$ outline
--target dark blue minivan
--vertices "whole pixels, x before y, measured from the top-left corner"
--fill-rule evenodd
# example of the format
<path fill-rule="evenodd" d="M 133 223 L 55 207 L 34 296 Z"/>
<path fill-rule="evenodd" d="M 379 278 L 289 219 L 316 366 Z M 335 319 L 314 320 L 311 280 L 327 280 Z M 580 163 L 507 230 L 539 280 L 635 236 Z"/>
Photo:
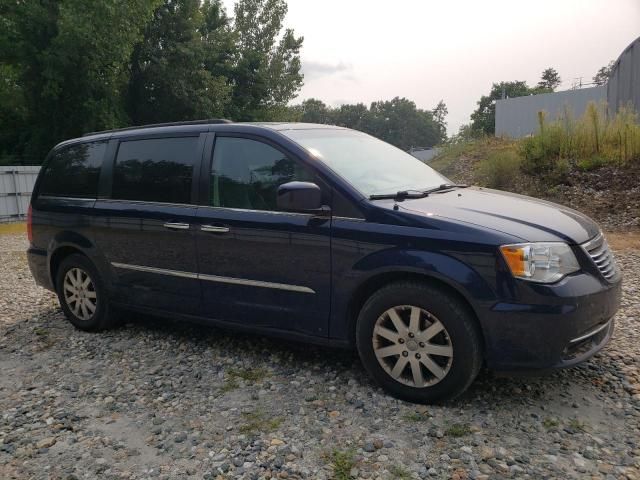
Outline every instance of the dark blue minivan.
<path fill-rule="evenodd" d="M 120 311 L 133 310 L 321 344 L 357 348 L 364 365 L 373 378 L 393 395 L 413 402 L 431 402 L 456 397 L 472 383 L 483 363 L 492 370 L 528 370 L 570 366 L 589 358 L 607 343 L 613 332 L 613 317 L 620 304 L 621 276 L 599 227 L 578 211 L 520 195 L 455 184 L 405 152 L 361 132 L 338 127 L 309 124 L 246 124 L 212 120 L 131 128 L 91 134 L 56 145 L 45 161 L 33 192 L 29 220 L 29 265 L 37 283 L 56 292 L 69 322 L 81 329 L 94 332 L 115 325 Z"/>

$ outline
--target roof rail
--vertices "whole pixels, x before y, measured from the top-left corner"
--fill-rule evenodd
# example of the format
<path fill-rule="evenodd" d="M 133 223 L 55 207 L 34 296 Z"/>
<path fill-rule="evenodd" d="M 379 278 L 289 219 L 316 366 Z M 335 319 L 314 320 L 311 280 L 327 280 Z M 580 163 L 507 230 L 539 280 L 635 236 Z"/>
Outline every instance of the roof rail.
<path fill-rule="evenodd" d="M 192 125 L 215 124 L 219 124 L 234 123 L 228 119 L 206 119 L 204 120 L 197 120 L 174 122 L 169 122 L 126 127 L 122 128 L 100 131 L 90 132 L 83 134 L 83 137 L 89 136 L 97 134 L 119 132 L 140 129 L 145 128 L 164 127 L 173 126 Z"/>

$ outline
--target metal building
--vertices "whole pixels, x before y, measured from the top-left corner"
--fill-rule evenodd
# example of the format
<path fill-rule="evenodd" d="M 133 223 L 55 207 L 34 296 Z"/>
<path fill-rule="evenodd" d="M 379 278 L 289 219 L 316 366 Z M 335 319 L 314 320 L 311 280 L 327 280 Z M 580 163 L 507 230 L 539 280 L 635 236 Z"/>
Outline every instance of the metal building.
<path fill-rule="evenodd" d="M 602 86 L 534 95 L 497 100 L 495 116 L 495 136 L 507 136 L 513 138 L 519 138 L 536 133 L 539 127 L 538 118 L 538 112 L 545 111 L 547 120 L 555 120 L 568 111 L 574 118 L 582 115 L 590 102 L 604 105 L 607 101 L 607 86 Z"/>
<path fill-rule="evenodd" d="M 640 36 L 622 52 L 622 53 L 615 63 L 607 85 L 607 98 L 610 112 L 615 113 L 621 106 L 630 104 L 636 112 L 640 112 Z"/>

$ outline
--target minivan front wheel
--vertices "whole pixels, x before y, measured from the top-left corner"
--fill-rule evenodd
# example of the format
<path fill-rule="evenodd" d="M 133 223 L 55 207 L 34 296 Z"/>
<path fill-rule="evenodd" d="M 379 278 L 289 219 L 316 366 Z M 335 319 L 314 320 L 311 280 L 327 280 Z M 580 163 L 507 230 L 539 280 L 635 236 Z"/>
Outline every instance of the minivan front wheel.
<path fill-rule="evenodd" d="M 476 377 L 482 362 L 481 341 L 477 326 L 469 311 L 459 300 L 440 288 L 416 282 L 403 282 L 389 285 L 375 292 L 361 309 L 356 328 L 356 340 L 359 353 L 365 367 L 371 376 L 395 397 L 414 402 L 429 403 L 452 399 L 466 390 Z"/>
<path fill-rule="evenodd" d="M 88 258 L 79 254 L 73 254 L 63 259 L 57 270 L 56 281 L 56 291 L 62 308 L 68 320 L 77 328 L 87 331 L 98 331 L 111 327 L 115 321 L 115 316 L 110 311 L 103 282 L 96 268 Z"/>

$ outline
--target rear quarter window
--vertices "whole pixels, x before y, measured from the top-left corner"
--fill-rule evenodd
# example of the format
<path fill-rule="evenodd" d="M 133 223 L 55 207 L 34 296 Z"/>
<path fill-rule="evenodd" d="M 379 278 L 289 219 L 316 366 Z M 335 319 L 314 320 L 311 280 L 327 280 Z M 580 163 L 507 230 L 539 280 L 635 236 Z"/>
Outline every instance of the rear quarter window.
<path fill-rule="evenodd" d="M 58 196 L 82 198 L 97 198 L 99 176 L 106 148 L 106 142 L 93 142 L 74 145 L 54 153 L 43 169 L 39 187 L 39 195 Z"/>

